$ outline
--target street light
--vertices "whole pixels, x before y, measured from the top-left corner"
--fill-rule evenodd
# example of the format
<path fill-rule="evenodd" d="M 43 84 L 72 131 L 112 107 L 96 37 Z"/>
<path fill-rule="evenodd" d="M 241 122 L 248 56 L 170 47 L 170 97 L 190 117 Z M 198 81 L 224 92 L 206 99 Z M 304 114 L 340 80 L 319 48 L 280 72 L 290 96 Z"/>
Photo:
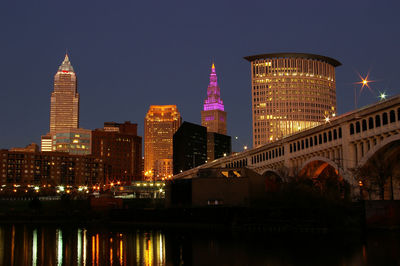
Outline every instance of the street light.
<path fill-rule="evenodd" d="M 364 185 L 362 180 L 359 180 L 358 185 L 359 183 L 360 195 L 360 199 L 362 202 L 363 198 L 363 187 Z"/>

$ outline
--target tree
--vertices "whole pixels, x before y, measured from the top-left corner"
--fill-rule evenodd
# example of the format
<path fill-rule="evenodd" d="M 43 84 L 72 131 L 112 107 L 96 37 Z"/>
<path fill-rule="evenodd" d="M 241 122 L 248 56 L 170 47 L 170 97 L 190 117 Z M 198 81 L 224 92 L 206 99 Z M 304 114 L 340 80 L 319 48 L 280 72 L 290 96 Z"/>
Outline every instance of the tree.
<path fill-rule="evenodd" d="M 379 195 L 380 200 L 384 200 L 385 190 L 385 186 L 389 181 L 390 187 L 390 197 L 393 201 L 394 197 L 393 179 L 398 177 L 396 174 L 395 169 L 399 163 L 397 156 L 393 156 L 392 152 L 388 152 L 380 151 L 371 158 L 361 167 L 354 169 L 353 172 L 355 175 L 357 180 L 362 182 L 363 188 L 369 193 L 369 197 L 371 200 L 371 192 L 376 188 L 378 189 Z"/>

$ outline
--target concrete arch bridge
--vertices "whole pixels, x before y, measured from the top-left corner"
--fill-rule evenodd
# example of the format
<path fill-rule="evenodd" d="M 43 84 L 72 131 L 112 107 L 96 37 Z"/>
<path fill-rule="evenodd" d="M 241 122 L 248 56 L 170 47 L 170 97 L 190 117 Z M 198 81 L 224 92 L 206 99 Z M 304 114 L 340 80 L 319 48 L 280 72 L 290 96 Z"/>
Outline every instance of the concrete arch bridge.
<path fill-rule="evenodd" d="M 174 178 L 190 178 L 198 169 L 209 168 L 235 168 L 246 167 L 254 170 L 260 174 L 274 174 L 286 178 L 297 175 L 305 175 L 313 179 L 324 173 L 334 173 L 341 179 L 345 180 L 352 188 L 353 193 L 358 193 L 360 177 L 359 170 L 374 160 L 388 165 L 393 171 L 393 176 L 400 176 L 400 95 L 391 98 L 333 118 L 328 122 L 316 127 L 302 131 L 271 143 L 262 146 L 221 158 L 174 176 Z M 400 183 L 398 179 L 390 180 L 395 191 L 395 198 L 400 200 Z"/>

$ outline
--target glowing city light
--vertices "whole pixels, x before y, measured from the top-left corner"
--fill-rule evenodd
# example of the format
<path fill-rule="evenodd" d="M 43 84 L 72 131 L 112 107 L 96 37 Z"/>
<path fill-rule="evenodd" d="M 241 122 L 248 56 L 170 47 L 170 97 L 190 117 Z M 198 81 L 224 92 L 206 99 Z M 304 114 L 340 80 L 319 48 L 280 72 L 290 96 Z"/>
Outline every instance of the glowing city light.
<path fill-rule="evenodd" d="M 385 100 L 387 96 L 384 91 L 383 93 L 382 91 L 382 94 L 381 92 L 379 96 L 380 100 Z"/>
<path fill-rule="evenodd" d="M 370 80 L 369 79 L 369 72 L 366 77 L 363 77 L 359 74 L 358 74 L 361 80 L 360 82 L 356 82 L 356 84 L 361 84 L 360 95 L 363 90 L 365 86 L 366 87 L 372 92 L 372 90 L 369 84 L 370 83 L 375 82 Z"/>

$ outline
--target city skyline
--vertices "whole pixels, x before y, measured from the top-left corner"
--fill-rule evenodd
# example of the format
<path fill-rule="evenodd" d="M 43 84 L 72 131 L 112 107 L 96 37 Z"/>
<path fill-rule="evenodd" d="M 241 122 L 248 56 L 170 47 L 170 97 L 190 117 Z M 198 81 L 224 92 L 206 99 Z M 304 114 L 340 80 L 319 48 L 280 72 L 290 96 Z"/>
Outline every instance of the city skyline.
<path fill-rule="evenodd" d="M 19 3 L 6 3 L 1 7 L 4 13 L 1 17 L 6 42 L 0 44 L 3 55 L 0 70 L 5 73 L 1 93 L 0 111 L 5 114 L 0 121 L 3 126 L 0 148 L 23 147 L 32 142 L 39 143 L 41 135 L 47 131 L 48 125 L 49 95 L 55 68 L 67 47 L 79 76 L 79 91 L 81 102 L 81 127 L 94 129 L 100 127 L 104 121 L 122 121 L 129 120 L 138 123 L 138 134 L 143 136 L 143 117 L 150 104 L 176 104 L 185 120 L 200 123 L 198 111 L 202 106 L 210 63 L 214 60 L 217 65 L 228 118 L 228 134 L 233 137 L 232 146 L 236 149 L 243 145 L 251 146 L 251 79 L 248 64 L 242 57 L 262 53 L 287 52 L 304 52 L 324 55 L 335 58 L 344 64 L 336 71 L 337 105 L 338 115 L 354 109 L 354 89 L 357 95 L 357 107 L 376 102 L 380 91 L 385 91 L 388 96 L 398 94 L 396 63 L 400 57 L 396 47 L 399 43 L 394 10 L 398 9 L 399 3 L 347 3 L 344 10 L 340 5 L 327 7 L 317 2 L 298 4 L 257 3 L 239 4 L 214 3 L 211 10 L 206 2 L 196 5 L 166 6 L 153 14 L 149 20 L 145 16 L 153 11 L 148 4 L 119 4 L 113 12 L 108 9 L 106 3 L 101 1 L 93 7 L 87 3 L 61 8 L 58 3 L 37 5 L 30 3 L 21 11 Z M 369 71 L 373 92 L 364 89 L 360 95 L 359 75 L 364 78 Z M 280 27 L 259 22 L 267 19 L 272 21 L 282 16 Z M 284 10 L 274 14 L 265 10 Z M 301 9 L 300 15 L 293 11 Z M 169 16 L 168 11 L 176 15 Z"/>

